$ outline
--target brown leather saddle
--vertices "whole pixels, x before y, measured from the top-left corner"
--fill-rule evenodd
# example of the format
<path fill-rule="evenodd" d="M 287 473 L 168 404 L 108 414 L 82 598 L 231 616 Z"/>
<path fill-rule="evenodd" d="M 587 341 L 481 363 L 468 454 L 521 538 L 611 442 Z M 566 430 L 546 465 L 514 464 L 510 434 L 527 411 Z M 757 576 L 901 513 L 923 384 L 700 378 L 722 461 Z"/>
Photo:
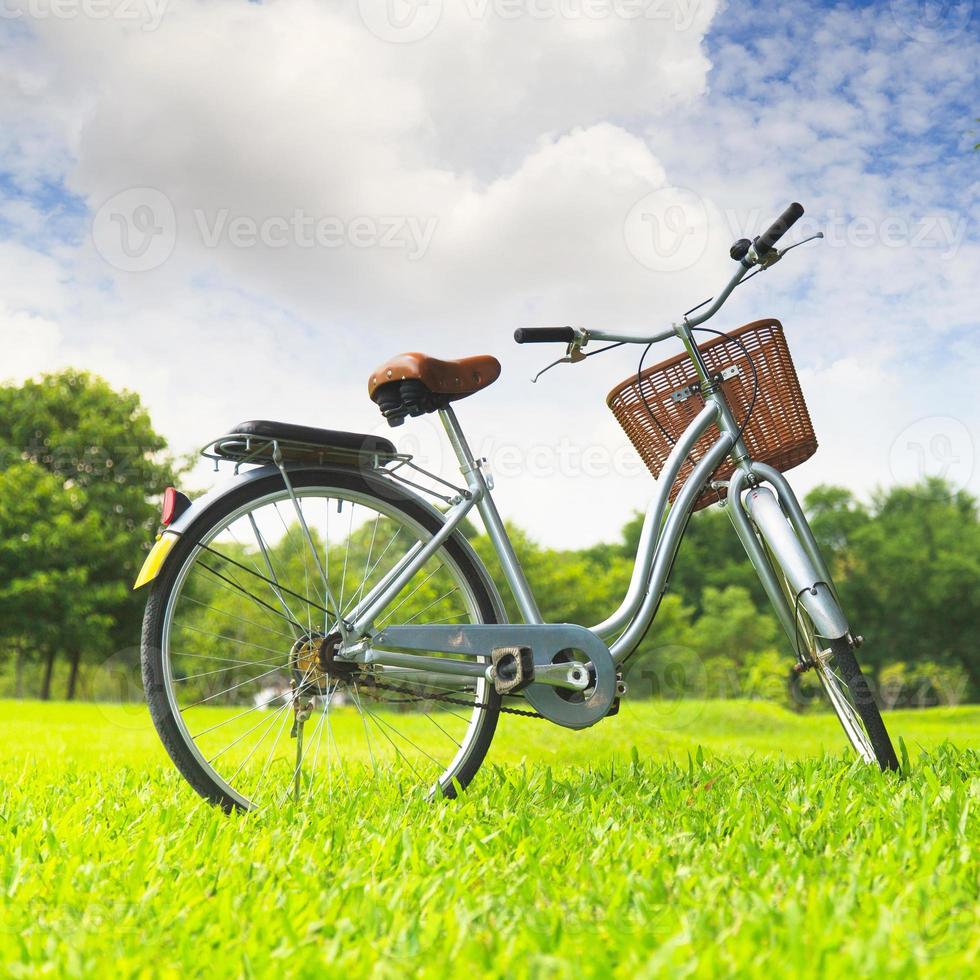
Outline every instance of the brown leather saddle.
<path fill-rule="evenodd" d="M 368 388 L 369 394 L 391 426 L 401 425 L 407 416 L 417 416 L 443 408 L 451 402 L 469 396 L 491 385 L 500 375 L 501 367 L 497 359 L 489 355 L 481 355 L 452 360 L 442 360 L 417 352 L 410 352 L 398 355 L 386 361 L 371 373 Z"/>

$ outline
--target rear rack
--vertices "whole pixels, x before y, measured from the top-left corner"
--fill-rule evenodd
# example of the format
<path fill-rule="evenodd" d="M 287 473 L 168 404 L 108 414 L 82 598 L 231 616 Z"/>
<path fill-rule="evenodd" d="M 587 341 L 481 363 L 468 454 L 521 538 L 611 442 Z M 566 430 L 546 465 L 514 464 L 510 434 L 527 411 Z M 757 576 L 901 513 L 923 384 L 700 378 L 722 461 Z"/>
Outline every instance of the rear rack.
<path fill-rule="evenodd" d="M 231 432 L 211 441 L 200 450 L 201 456 L 214 461 L 216 471 L 221 462 L 234 462 L 236 475 L 241 466 L 247 464 L 262 465 L 292 462 L 320 465 L 338 464 L 359 466 L 374 469 L 381 469 L 391 462 L 407 463 L 413 458 L 409 454 L 374 451 L 367 452 L 326 446 L 321 444 L 235 432 Z"/>
<path fill-rule="evenodd" d="M 302 441 L 267 437 L 233 431 L 215 439 L 202 448 L 201 455 L 213 461 L 216 472 L 221 462 L 233 462 L 236 476 L 242 465 L 275 465 L 293 463 L 312 465 L 327 465 L 334 464 L 369 469 L 436 498 L 448 504 L 468 495 L 468 491 L 458 487 L 414 462 L 412 454 L 351 450 Z M 402 470 L 424 475 L 439 486 L 441 490 L 420 483 L 407 477 Z"/>

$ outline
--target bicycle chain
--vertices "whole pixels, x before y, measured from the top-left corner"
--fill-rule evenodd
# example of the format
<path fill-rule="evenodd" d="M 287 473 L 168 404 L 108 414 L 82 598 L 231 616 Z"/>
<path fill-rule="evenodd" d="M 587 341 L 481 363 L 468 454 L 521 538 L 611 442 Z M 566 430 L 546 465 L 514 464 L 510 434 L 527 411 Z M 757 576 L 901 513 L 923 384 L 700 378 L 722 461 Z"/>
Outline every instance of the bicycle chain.
<path fill-rule="evenodd" d="M 449 695 L 419 696 L 416 690 L 398 685 L 384 683 L 371 680 L 370 687 L 410 695 L 416 701 L 434 700 L 466 707 L 475 707 L 484 710 L 489 710 L 491 706 L 483 703 L 476 703 L 453 697 Z M 544 720 L 544 716 L 534 711 L 507 707 L 501 704 L 497 710 L 503 713 Z"/>

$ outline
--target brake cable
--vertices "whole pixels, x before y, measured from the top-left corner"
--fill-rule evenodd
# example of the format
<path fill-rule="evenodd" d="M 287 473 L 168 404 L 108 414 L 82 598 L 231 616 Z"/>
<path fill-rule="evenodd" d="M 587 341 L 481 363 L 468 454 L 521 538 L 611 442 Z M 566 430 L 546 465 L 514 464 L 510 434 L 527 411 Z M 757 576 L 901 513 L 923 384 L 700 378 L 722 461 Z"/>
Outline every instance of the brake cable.
<path fill-rule="evenodd" d="M 574 345 L 569 345 L 569 351 L 562 357 L 549 364 L 535 375 L 532 379 L 532 383 L 536 383 L 542 376 L 553 368 L 563 363 L 576 363 L 607 351 L 624 345 L 625 341 L 620 341 L 608 345 L 599 349 L 585 353 L 581 353 L 581 348 L 577 348 L 581 356 L 577 358 L 573 358 L 571 352 Z"/>

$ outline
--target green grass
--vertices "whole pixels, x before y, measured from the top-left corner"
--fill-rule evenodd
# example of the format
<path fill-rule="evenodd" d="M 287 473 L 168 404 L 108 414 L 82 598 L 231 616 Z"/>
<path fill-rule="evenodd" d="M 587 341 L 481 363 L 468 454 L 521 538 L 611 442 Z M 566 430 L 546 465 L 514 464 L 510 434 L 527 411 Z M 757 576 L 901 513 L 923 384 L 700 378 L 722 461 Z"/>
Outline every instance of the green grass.
<path fill-rule="evenodd" d="M 833 717 L 796 717 L 773 705 L 733 702 L 635 703 L 588 732 L 572 733 L 532 720 L 505 718 L 487 765 L 462 801 L 432 804 L 397 795 L 340 791 L 318 805 L 228 818 L 197 800 L 168 763 L 141 707 L 0 702 L 0 973 L 6 975 L 221 976 L 229 975 L 378 976 L 662 976 L 912 975 L 973 976 L 980 949 L 977 848 L 980 819 L 980 707 L 891 713 L 888 727 L 908 745 L 911 770 L 899 778 L 852 763 Z"/>

